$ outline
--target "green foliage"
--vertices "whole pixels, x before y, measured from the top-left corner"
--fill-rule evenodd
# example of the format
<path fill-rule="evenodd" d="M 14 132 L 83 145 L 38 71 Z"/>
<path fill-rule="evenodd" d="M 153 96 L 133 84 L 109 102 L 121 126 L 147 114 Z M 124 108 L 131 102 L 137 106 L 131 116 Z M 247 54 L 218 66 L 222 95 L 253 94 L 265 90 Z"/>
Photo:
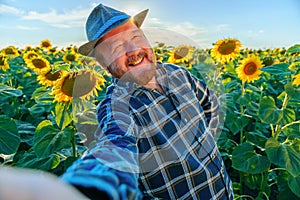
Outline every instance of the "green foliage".
<path fill-rule="evenodd" d="M 20 140 L 20 135 L 18 131 L 16 123 L 11 119 L 5 116 L 0 116 L 0 153 L 7 154 L 11 154 L 16 152 L 20 144 L 21 138 Z"/>
<path fill-rule="evenodd" d="M 300 45 L 296 44 L 286 50 L 271 49 L 261 50 L 244 50 L 237 58 L 224 64 L 217 63 L 209 54 L 210 50 L 194 50 L 193 58 L 177 64 L 187 68 L 193 74 L 206 82 L 208 86 L 214 90 L 220 100 L 222 110 L 226 115 L 222 129 L 217 141 L 227 169 L 232 180 L 236 199 L 278 199 L 283 200 L 300 199 L 300 175 L 300 87 L 293 83 L 295 75 L 300 73 L 300 65 L 295 65 L 291 67 L 293 63 L 299 62 Z M 88 134 L 93 133 L 97 127 L 97 120 L 95 114 L 95 105 L 104 98 L 105 88 L 99 92 L 93 101 L 86 102 L 75 98 L 70 102 L 54 102 L 54 97 L 51 93 L 51 87 L 41 86 L 37 81 L 37 74 L 26 66 L 22 56 L 16 56 L 8 59 L 10 67 L 6 72 L 0 70 L 0 157 L 3 157 L 3 165 L 8 165 L 45 170 L 60 175 L 77 159 L 87 150 Z M 255 54 L 263 61 L 268 64 L 261 69 L 262 73 L 257 81 L 243 83 L 237 76 L 236 70 L 241 60 L 250 54 Z M 62 60 L 64 53 L 60 51 L 53 54 L 36 48 L 36 52 L 52 63 L 53 71 L 64 70 L 69 70 L 75 65 L 81 65 L 73 61 L 70 65 Z M 170 55 L 169 51 L 173 48 L 160 43 L 154 50 L 160 60 L 167 61 Z M 111 82 L 110 77 L 105 75 L 106 83 L 105 87 Z"/>

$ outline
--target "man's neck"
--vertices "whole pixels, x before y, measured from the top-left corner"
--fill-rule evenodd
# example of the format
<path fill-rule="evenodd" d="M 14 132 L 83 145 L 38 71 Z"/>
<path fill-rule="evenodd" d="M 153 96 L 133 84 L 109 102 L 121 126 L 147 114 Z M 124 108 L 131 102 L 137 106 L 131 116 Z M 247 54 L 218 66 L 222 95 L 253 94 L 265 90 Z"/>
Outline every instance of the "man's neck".
<path fill-rule="evenodd" d="M 162 88 L 158 83 L 155 77 L 155 75 L 145 86 L 144 84 L 145 87 L 158 90 L 160 93 L 164 93 L 163 89 Z"/>

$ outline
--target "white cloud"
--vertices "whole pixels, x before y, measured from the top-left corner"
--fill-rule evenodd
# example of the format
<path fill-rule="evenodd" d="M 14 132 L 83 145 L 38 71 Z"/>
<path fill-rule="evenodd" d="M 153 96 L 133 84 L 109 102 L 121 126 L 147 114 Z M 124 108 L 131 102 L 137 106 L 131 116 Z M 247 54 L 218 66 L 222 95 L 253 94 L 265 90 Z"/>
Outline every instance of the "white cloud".
<path fill-rule="evenodd" d="M 262 30 L 248 30 L 247 32 L 249 37 L 259 37 L 266 31 Z"/>
<path fill-rule="evenodd" d="M 0 14 L 7 13 L 16 15 L 20 15 L 24 13 L 25 12 L 17 8 L 9 6 L 4 4 L 0 4 Z"/>
<path fill-rule="evenodd" d="M 36 27 L 32 27 L 22 26 L 18 26 L 15 28 L 22 30 L 37 30 L 41 28 Z"/>
<path fill-rule="evenodd" d="M 167 27 L 169 28 L 176 32 L 180 33 L 186 36 L 190 37 L 198 35 L 201 35 L 207 33 L 208 31 L 204 28 L 196 26 L 193 24 L 189 22 L 186 22 L 179 24 Z"/>
<path fill-rule="evenodd" d="M 59 23 L 64 23 L 72 21 L 79 21 L 77 20 L 84 22 L 85 17 L 87 16 L 90 11 L 89 9 L 83 10 L 74 10 L 62 13 L 57 13 L 57 11 L 53 9 L 50 10 L 52 11 L 45 13 L 40 13 L 35 11 L 31 11 L 21 17 L 21 19 L 26 20 L 37 20 L 52 24 Z"/>
<path fill-rule="evenodd" d="M 152 40 L 160 42 L 163 41 L 167 41 L 167 43 L 171 43 L 172 45 L 185 44 L 183 43 L 190 44 L 196 46 L 207 47 L 209 44 L 206 39 L 204 35 L 208 34 L 208 30 L 206 28 L 197 26 L 188 21 L 177 24 L 167 23 L 158 19 L 159 18 L 151 18 L 147 20 L 145 24 L 146 28 L 153 27 L 157 29 L 157 31 L 152 31 L 154 30 L 149 31 L 148 29 L 148 34 L 150 38 L 149 40 Z"/>
<path fill-rule="evenodd" d="M 157 18 L 147 18 L 147 20 L 145 20 L 144 24 L 145 26 L 154 27 L 160 27 L 164 26 L 163 22 Z"/>

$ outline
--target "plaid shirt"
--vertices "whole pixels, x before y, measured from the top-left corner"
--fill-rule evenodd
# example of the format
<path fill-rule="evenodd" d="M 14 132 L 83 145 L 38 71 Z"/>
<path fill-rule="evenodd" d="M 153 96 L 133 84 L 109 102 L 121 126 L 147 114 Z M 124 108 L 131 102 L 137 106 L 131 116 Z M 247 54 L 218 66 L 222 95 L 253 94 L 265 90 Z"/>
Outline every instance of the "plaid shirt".
<path fill-rule="evenodd" d="M 76 161 L 67 171 L 62 178 L 66 181 L 86 191 L 92 188 L 102 191 L 107 192 L 111 199 L 228 199 L 233 199 L 233 194 L 231 182 L 213 137 L 217 129 L 218 119 L 218 104 L 217 99 L 205 85 L 183 68 L 169 64 L 158 64 L 156 79 L 163 89 L 164 94 L 152 89 L 148 89 L 136 83 L 119 81 L 115 79 L 112 85 L 108 88 L 106 97 L 99 105 L 97 109 L 97 115 L 99 123 L 99 128 L 96 134 L 98 142 L 83 158 Z"/>

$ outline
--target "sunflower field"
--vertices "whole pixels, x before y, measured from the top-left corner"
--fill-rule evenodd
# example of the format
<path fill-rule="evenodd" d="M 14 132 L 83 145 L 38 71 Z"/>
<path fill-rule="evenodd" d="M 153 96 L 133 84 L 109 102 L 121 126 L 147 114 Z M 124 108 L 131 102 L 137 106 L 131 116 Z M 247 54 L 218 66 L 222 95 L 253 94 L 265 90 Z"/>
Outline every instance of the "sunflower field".
<path fill-rule="evenodd" d="M 187 69 L 193 74 L 207 83 L 219 96 L 224 118 L 217 142 L 233 184 L 236 199 L 276 199 L 285 200 L 300 199 L 300 44 L 285 48 L 265 49 L 252 49 L 242 48 L 241 42 L 234 38 L 227 38 L 215 42 L 212 49 L 201 49 L 183 44 L 178 46 L 168 46 L 161 42 L 156 44 L 153 48 L 159 61 L 177 64 Z M 95 108 L 103 98 L 106 88 L 111 82 L 110 76 L 91 58 L 78 54 L 76 46 L 71 45 L 62 49 L 53 46 L 49 40 L 42 40 L 40 46 L 20 48 L 12 46 L 4 47 L 0 52 L 0 165 L 12 166 L 44 170 L 59 176 L 94 143 L 93 134 L 97 127 Z"/>

